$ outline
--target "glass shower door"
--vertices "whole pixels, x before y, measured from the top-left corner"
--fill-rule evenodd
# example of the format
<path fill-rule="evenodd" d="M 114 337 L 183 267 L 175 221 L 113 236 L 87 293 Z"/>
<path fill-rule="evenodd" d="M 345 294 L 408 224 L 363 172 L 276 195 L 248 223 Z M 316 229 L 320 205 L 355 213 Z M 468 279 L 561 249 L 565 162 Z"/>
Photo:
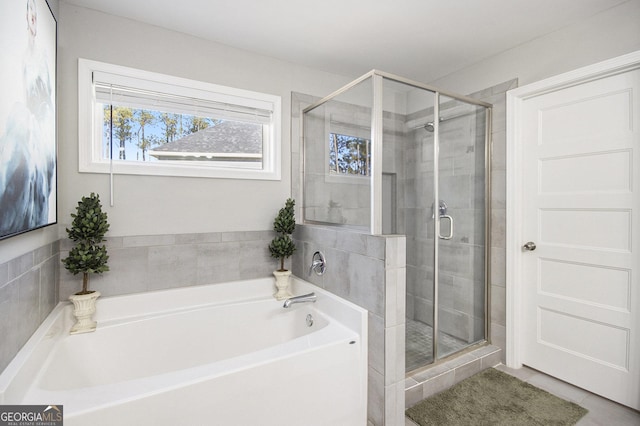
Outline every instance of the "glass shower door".
<path fill-rule="evenodd" d="M 486 336 L 485 323 L 485 272 L 486 218 L 485 201 L 486 197 L 485 170 L 486 109 L 442 95 L 439 95 L 439 121 L 436 125 L 438 138 L 437 157 L 437 204 L 434 198 L 433 216 L 437 216 L 439 224 L 436 241 L 437 262 L 436 283 L 437 316 L 434 323 L 438 332 L 434 342 L 438 359 L 459 351 L 475 343 L 484 341 Z"/>
<path fill-rule="evenodd" d="M 434 237 L 431 207 L 434 194 L 434 132 L 430 124 L 436 99 L 433 91 L 396 81 L 384 79 L 384 136 L 383 178 L 393 175 L 396 179 L 396 233 L 406 235 L 406 328 L 405 353 L 406 369 L 410 371 L 432 363 L 434 359 L 433 345 L 434 295 Z M 383 186 L 383 200 L 385 195 Z"/>

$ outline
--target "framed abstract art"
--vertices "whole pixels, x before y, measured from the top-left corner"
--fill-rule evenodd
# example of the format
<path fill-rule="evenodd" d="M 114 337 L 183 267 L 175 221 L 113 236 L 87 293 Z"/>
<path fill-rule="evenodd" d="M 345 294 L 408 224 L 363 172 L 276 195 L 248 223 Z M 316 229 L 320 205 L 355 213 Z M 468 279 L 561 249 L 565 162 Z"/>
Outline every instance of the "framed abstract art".
<path fill-rule="evenodd" d="M 56 102 L 56 59 L 57 25 L 55 18 L 46 0 L 3 0 L 0 4 L 0 199 L 0 239 L 5 238 L 56 223 L 57 185 L 56 125 L 57 121 Z"/>

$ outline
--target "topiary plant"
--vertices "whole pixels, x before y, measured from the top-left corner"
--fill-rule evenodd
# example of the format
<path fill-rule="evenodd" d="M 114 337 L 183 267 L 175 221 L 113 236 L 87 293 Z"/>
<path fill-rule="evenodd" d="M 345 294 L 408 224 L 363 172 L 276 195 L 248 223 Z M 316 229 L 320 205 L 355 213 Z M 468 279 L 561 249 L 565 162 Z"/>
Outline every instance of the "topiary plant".
<path fill-rule="evenodd" d="M 296 248 L 295 244 L 290 236 L 294 232 L 295 226 L 295 220 L 294 211 L 295 201 L 290 198 L 285 201 L 285 207 L 279 210 L 279 212 L 274 221 L 274 230 L 279 234 L 271 242 L 269 248 L 271 256 L 280 260 L 280 267 L 279 272 L 287 271 L 284 267 L 284 263 L 285 259 L 291 256 L 295 252 Z"/>
<path fill-rule="evenodd" d="M 70 251 L 68 257 L 62 260 L 65 268 L 73 274 L 83 273 L 83 286 L 81 291 L 75 294 L 80 295 L 94 293 L 88 290 L 90 272 L 100 274 L 109 270 L 107 263 L 109 258 L 106 247 L 99 244 L 105 241 L 104 236 L 108 230 L 107 214 L 102 211 L 99 195 L 92 193 L 88 198 L 83 196 L 76 209 L 76 213 L 70 215 L 73 219 L 71 228 L 66 228 L 69 239 L 76 243 Z"/>

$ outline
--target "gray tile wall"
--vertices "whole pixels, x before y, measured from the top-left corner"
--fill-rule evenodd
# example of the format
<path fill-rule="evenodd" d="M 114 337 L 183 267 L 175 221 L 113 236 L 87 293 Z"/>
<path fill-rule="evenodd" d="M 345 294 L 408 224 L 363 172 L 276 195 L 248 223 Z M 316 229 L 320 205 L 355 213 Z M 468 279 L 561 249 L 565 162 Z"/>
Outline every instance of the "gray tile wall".
<path fill-rule="evenodd" d="M 443 331 L 470 342 L 482 332 L 482 313 L 473 307 L 483 307 L 483 292 L 468 289 L 482 288 L 478 278 L 482 277 L 484 269 L 477 261 L 482 258 L 483 231 L 479 213 L 484 209 L 484 196 L 476 178 L 470 172 L 481 169 L 481 147 L 478 142 L 474 147 L 465 142 L 461 129 L 451 128 L 446 121 L 441 123 L 443 136 L 441 143 L 441 199 L 445 199 L 452 211 L 457 211 L 455 240 L 441 242 L 440 273 L 441 324 Z M 432 268 L 420 263 L 420 259 L 433 257 L 433 230 L 424 223 L 431 224 L 431 204 L 423 201 L 433 199 L 432 180 L 424 174 L 432 173 L 433 166 L 422 150 L 432 150 L 433 137 L 423 132 L 422 136 L 408 142 L 405 163 L 408 169 L 402 205 L 404 222 L 398 232 L 407 234 L 407 316 L 426 323 L 431 323 L 433 309 Z M 505 179 L 506 137 L 506 91 L 518 86 L 515 79 L 470 95 L 493 105 L 491 159 L 491 200 L 490 271 L 489 283 L 490 299 L 490 341 L 499 348 L 505 349 L 505 283 L 506 269 L 505 265 L 506 183 Z"/>
<path fill-rule="evenodd" d="M 101 275 L 92 275 L 89 288 L 99 291 L 105 296 L 133 293 L 195 285 L 210 284 L 270 276 L 277 267 L 277 260 L 270 257 L 268 245 L 275 234 L 271 231 L 235 232 L 141 236 L 108 237 L 106 243 L 108 249 L 110 270 Z M 60 260 L 68 255 L 71 243 L 67 238 L 47 245 L 0 265 L 0 373 L 9 363 L 59 301 L 65 301 L 72 294 L 81 289 L 81 275 L 74 276 L 64 269 Z"/>
<path fill-rule="evenodd" d="M 501 355 L 501 350 L 495 346 L 489 345 L 472 350 L 472 351 L 437 364 L 425 370 L 415 372 L 409 377 L 407 377 L 405 382 L 406 390 L 405 407 L 408 408 L 433 395 L 443 391 L 449 388 L 470 376 L 500 363 Z"/>
<path fill-rule="evenodd" d="M 505 265 L 506 247 L 505 239 L 506 203 L 505 161 L 506 157 L 506 91 L 517 86 L 518 81 L 514 79 L 471 95 L 473 97 L 493 104 L 491 159 L 491 233 L 489 237 L 491 246 L 490 283 L 490 339 L 493 344 L 503 349 L 500 353 L 504 357 L 505 339 L 505 283 L 506 269 Z M 400 397 L 393 398 L 391 388 L 387 388 L 383 371 L 386 362 L 392 362 L 393 347 L 396 347 L 396 367 L 401 361 L 404 369 L 404 331 L 401 339 L 395 334 L 396 342 L 403 341 L 396 346 L 385 345 L 385 339 L 394 342 L 393 331 L 388 330 L 381 314 L 370 314 L 369 329 L 370 346 L 369 375 L 369 420 L 371 424 L 397 424 L 393 422 L 384 423 L 392 409 L 393 400 L 401 409 Z M 419 203 L 430 197 L 422 195 L 433 185 L 419 173 L 414 180 L 410 179 L 408 173 L 402 176 L 403 166 L 390 171 L 398 172 L 397 187 L 397 197 L 398 207 L 407 208 L 406 212 L 399 214 L 396 220 L 399 232 L 404 231 L 407 221 L 417 222 L 418 207 L 425 211 L 431 207 Z M 312 227 L 304 226 L 306 236 L 299 233 L 295 236 L 302 242 L 302 247 L 295 256 L 297 265 L 307 265 L 304 261 L 300 262 L 299 256 L 308 261 L 315 248 L 333 245 L 349 252 L 354 249 L 342 244 L 344 239 L 360 247 L 367 241 L 376 241 L 374 236 L 352 234 L 348 239 L 342 234 L 347 231 L 337 228 L 329 228 L 322 230 Z M 319 99 L 311 96 L 294 93 L 292 99 L 292 195 L 298 199 L 302 199 L 302 176 L 300 159 L 302 143 L 302 135 L 300 131 L 301 109 Z M 392 151 L 394 161 L 385 167 L 403 162 L 408 168 L 418 160 L 417 142 L 412 151 L 411 146 L 397 147 L 408 142 L 396 137 Z M 403 279 L 397 290 L 419 280 L 425 280 L 433 273 L 427 268 L 411 268 L 407 266 L 401 272 Z M 426 246 L 406 241 L 406 265 L 418 265 L 416 259 L 430 256 Z M 448 159 L 452 164 L 451 179 L 455 179 L 455 171 L 469 162 L 462 161 L 466 155 L 471 162 L 471 153 L 465 150 L 461 159 L 453 153 Z M 460 224 L 470 242 L 476 242 L 477 236 L 473 223 Z M 399 296 L 396 301 L 410 316 L 416 314 L 413 301 L 403 306 Z M 315 279 L 306 275 L 305 266 L 298 266 L 304 268 L 293 272 L 304 278 Z M 349 279 L 341 291 L 345 294 L 351 291 Z M 476 191 L 475 185 L 468 182 L 468 192 Z M 388 297 L 385 301 L 385 308 L 393 300 Z M 380 352 L 382 347 L 389 347 L 389 352 Z M 376 293 L 379 298 L 381 289 L 374 287 Z M 426 301 L 429 296 L 425 292 L 422 296 Z M 385 151 L 385 161 L 391 156 Z M 405 150 L 405 155 L 399 154 L 399 150 Z M 414 208 L 413 217 L 408 209 Z M 347 275 L 357 273 L 346 270 Z M 429 238 L 429 230 L 423 231 Z M 339 244 L 337 235 L 342 235 Z M 302 220 L 298 210 L 298 221 Z M 421 189 L 415 185 L 424 185 Z"/>
<path fill-rule="evenodd" d="M 270 276 L 273 270 L 278 269 L 277 260 L 270 256 L 268 246 L 274 235 L 272 231 L 248 231 L 246 232 L 230 232 L 142 236 L 108 237 L 106 243 L 109 256 L 109 271 L 92 277 L 90 283 L 91 289 L 100 291 L 103 296 L 108 296 L 198 285 L 211 284 Z M 81 275 L 74 276 L 61 267 L 59 298 L 65 300 L 81 288 Z M 60 241 L 60 257 L 65 258 L 72 246 L 68 238 Z"/>
<path fill-rule="evenodd" d="M 60 266 L 59 243 L 55 242 L 44 246 L 20 256 L 0 265 L 0 373 L 4 370 L 20 349 L 55 306 L 58 300 L 57 289 L 57 283 Z"/>
<path fill-rule="evenodd" d="M 485 147 L 484 116 L 469 114 L 440 122 L 439 189 L 439 199 L 447 203 L 447 213 L 455 222 L 453 237 L 450 241 L 439 239 L 439 304 L 440 330 L 463 341 L 470 343 L 484 339 L 484 247 L 485 243 L 484 228 L 484 157 Z M 410 255 L 408 259 L 408 286 L 407 301 L 409 318 L 431 325 L 433 321 L 433 267 L 427 260 L 432 258 L 434 249 L 433 188 L 434 181 L 433 134 L 419 128 L 408 135 L 405 153 L 406 174 L 404 203 L 401 207 L 401 214 L 406 219 L 400 232 L 406 234 Z M 429 108 L 410 115 L 409 119 L 432 120 L 433 110 Z M 454 108 L 462 103 L 448 101 L 443 104 L 441 115 L 446 117 L 447 109 Z M 442 220 L 440 233 L 445 234 L 450 230 L 448 221 Z"/>
<path fill-rule="evenodd" d="M 406 268 L 406 239 L 402 236 L 373 236 L 348 228 L 305 225 L 297 225 L 294 237 L 298 247 L 292 261 L 294 274 L 326 289 L 369 310 L 368 412 L 368 424 L 375 426 L 404 425 L 404 368 Z M 301 127 L 302 110 L 320 98 L 298 93 L 292 93 L 292 196 L 301 201 L 303 179 L 301 165 L 303 138 Z M 404 169 L 397 164 L 403 161 L 403 157 L 397 154 L 398 145 L 394 137 L 393 147 L 386 146 L 384 155 L 385 173 Z M 318 250 L 323 251 L 327 258 L 328 266 L 326 274 L 321 277 L 308 272 L 312 254 Z M 302 222 L 301 205 L 295 207 L 298 222 Z M 385 114 L 385 120 L 395 119 Z M 368 195 L 368 191 L 359 191 Z M 403 195 L 398 191 L 398 198 Z"/>
<path fill-rule="evenodd" d="M 505 362 L 506 332 L 506 239 L 505 235 L 506 223 L 506 102 L 506 92 L 518 86 L 518 79 L 513 79 L 471 95 L 471 97 L 491 103 L 493 107 L 492 127 L 491 182 L 492 191 L 491 196 L 491 259 L 489 283 L 490 287 L 490 323 L 491 343 L 502 349 L 502 362 Z"/>
<path fill-rule="evenodd" d="M 374 425 L 402 425 L 404 421 L 404 386 L 405 282 L 405 237 L 393 235 L 385 236 L 374 236 L 338 227 L 297 225 L 294 237 L 298 247 L 292 261 L 294 274 L 369 310 L 369 327 L 368 420 Z M 309 274 L 309 267 L 313 253 L 318 250 L 324 252 L 327 262 L 327 269 L 324 275 Z"/>
<path fill-rule="evenodd" d="M 304 137 L 307 141 L 304 147 L 305 173 L 303 182 L 305 186 L 304 209 L 305 221 L 338 224 L 367 229 L 370 225 L 370 179 L 366 177 L 343 176 L 329 173 L 328 166 L 328 134 L 335 133 L 368 139 L 371 137 L 371 108 L 353 103 L 345 102 L 333 99 L 306 114 L 304 125 Z M 303 100 L 305 95 L 294 94 L 292 101 Z M 299 111 L 294 110 L 294 120 Z"/>
<path fill-rule="evenodd" d="M 326 139 L 329 132 L 336 132 L 370 139 L 371 109 L 360 105 L 332 100 L 308 113 L 304 125 L 305 136 L 301 134 L 303 108 L 321 99 L 312 96 L 293 92 L 292 97 L 292 196 L 304 204 L 304 210 L 300 204 L 298 222 L 303 222 L 302 211 L 307 222 L 338 224 L 368 232 L 370 225 L 370 181 L 365 178 L 327 176 L 328 147 Z M 404 170 L 403 161 L 404 134 L 393 129 L 403 129 L 405 116 L 385 111 L 383 116 L 384 130 L 383 173 L 386 177 L 394 176 L 397 186 L 401 184 Z M 385 234 L 396 233 L 395 225 L 382 229 Z M 302 175 L 301 155 L 304 150 L 306 175 Z M 397 191 L 393 198 L 401 197 L 403 192 Z M 303 199 L 302 184 L 306 185 L 305 197 Z M 306 136 L 307 143 L 303 151 L 303 140 Z M 394 217 L 394 222 L 401 219 Z"/>

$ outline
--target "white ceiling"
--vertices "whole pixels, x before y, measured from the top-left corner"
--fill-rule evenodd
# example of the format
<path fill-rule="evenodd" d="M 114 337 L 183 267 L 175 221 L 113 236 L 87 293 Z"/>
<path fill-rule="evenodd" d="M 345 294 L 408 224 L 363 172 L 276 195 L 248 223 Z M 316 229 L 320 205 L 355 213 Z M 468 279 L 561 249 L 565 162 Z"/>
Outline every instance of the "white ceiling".
<path fill-rule="evenodd" d="M 61 0 L 67 2 L 163 27 L 272 57 L 355 78 L 374 68 L 428 83 L 438 78 L 531 40 L 555 31 L 629 0 Z"/>

